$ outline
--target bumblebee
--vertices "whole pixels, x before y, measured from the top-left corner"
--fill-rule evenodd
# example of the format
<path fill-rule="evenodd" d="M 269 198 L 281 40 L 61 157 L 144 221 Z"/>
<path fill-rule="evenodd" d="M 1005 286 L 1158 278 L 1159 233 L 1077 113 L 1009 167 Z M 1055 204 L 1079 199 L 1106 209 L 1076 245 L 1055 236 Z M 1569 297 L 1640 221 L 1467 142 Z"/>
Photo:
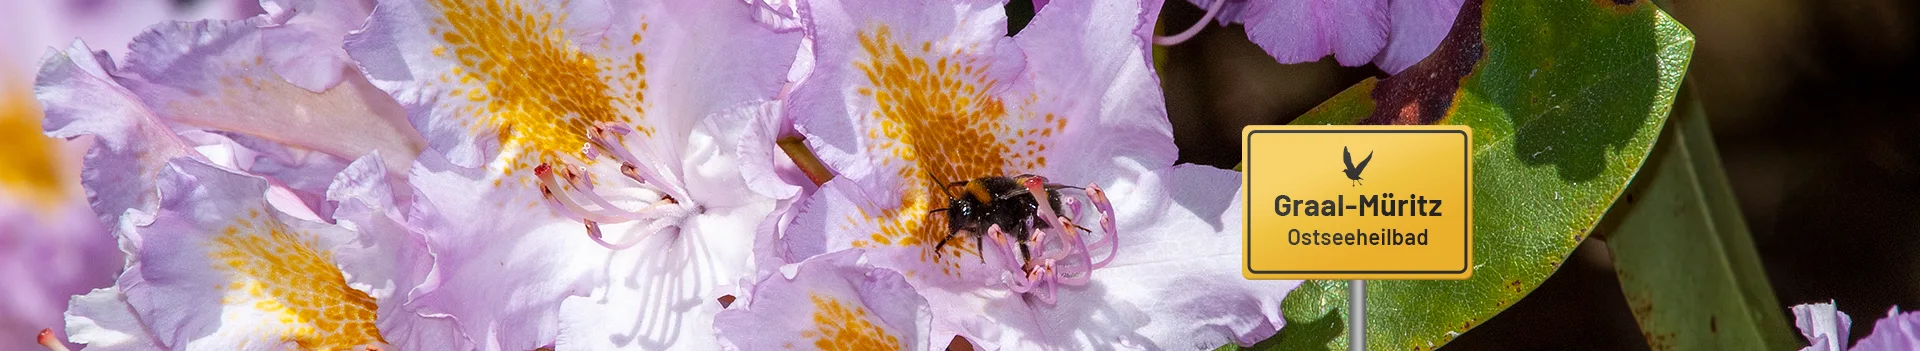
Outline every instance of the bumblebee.
<path fill-rule="evenodd" d="M 1027 188 L 1021 185 L 1039 176 L 1024 174 L 1015 177 L 992 176 L 963 181 L 944 183 L 943 192 L 947 197 L 947 208 L 933 209 L 929 214 L 943 212 L 947 214 L 949 232 L 934 248 L 936 258 L 948 241 L 957 237 L 974 237 L 978 251 L 984 261 L 984 236 L 990 227 L 997 225 L 1006 233 L 1021 243 L 1020 247 L 1022 262 L 1029 260 L 1029 250 L 1025 243 L 1031 238 L 1033 229 L 1050 229 L 1048 221 L 1038 219 L 1038 204 Z M 1051 183 L 1045 183 L 1046 198 L 1052 208 L 1062 209 L 1060 189 L 1082 189 L 1077 187 Z M 956 197 L 954 191 L 957 187 L 960 191 Z M 942 182 L 935 177 L 936 184 Z"/>

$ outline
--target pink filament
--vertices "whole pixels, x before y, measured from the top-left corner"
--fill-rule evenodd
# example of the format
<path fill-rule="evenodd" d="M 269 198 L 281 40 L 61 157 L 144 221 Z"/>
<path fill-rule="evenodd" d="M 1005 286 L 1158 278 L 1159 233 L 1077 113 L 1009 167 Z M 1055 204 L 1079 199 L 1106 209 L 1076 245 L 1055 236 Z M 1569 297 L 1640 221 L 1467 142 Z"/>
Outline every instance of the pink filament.
<path fill-rule="evenodd" d="M 991 226 L 986 234 L 1000 254 L 1000 262 L 1013 276 L 1007 283 L 1010 290 L 1017 293 L 1034 293 L 1035 297 L 1048 304 L 1055 303 L 1060 285 L 1082 286 L 1090 283 L 1092 272 L 1111 263 L 1118 251 L 1118 234 L 1113 221 L 1113 210 L 1109 200 L 1097 185 L 1089 185 L 1086 189 L 1089 198 L 1101 215 L 1101 229 L 1106 233 L 1092 244 L 1105 244 L 1111 247 L 1107 256 L 1095 263 L 1085 235 L 1078 231 L 1079 227 L 1071 217 L 1061 216 L 1046 198 L 1045 177 L 1030 177 L 1022 184 L 1036 200 L 1036 222 L 1045 222 L 1049 229 L 1034 229 L 1034 234 L 1025 242 L 1011 240 L 1008 234 L 997 225 Z M 1081 205 L 1076 198 L 1066 198 L 1063 205 L 1069 214 L 1080 214 Z M 1014 255 L 1018 245 L 1026 245 L 1029 249 L 1028 262 L 1023 263 Z M 1059 251 L 1049 249 L 1049 238 L 1058 238 Z"/>

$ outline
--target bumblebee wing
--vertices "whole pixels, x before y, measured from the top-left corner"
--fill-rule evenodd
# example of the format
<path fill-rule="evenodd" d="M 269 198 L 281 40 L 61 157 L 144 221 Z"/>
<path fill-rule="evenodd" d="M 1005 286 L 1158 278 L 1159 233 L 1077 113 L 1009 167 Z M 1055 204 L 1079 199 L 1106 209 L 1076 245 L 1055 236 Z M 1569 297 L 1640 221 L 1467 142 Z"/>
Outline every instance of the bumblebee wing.
<path fill-rule="evenodd" d="M 1002 194 L 995 196 L 996 200 L 1002 200 L 1014 198 L 1019 196 L 1023 196 L 1027 195 L 1031 193 L 1030 190 L 1022 189 L 1012 191 Z"/>

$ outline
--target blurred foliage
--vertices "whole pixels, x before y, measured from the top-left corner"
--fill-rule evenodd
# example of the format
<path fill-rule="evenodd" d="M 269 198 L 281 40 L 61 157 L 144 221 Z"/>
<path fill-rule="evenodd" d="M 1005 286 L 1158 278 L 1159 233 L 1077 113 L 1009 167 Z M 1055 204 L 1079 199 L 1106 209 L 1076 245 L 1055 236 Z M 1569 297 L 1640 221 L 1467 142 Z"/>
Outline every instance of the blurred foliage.
<path fill-rule="evenodd" d="M 1680 96 L 1666 131 L 1634 183 L 1610 211 L 1594 235 L 1606 240 L 1624 293 L 1649 345 L 1658 350 L 1684 349 L 1780 350 L 1800 347 L 1769 284 L 1712 141 L 1704 110 L 1689 88 Z"/>

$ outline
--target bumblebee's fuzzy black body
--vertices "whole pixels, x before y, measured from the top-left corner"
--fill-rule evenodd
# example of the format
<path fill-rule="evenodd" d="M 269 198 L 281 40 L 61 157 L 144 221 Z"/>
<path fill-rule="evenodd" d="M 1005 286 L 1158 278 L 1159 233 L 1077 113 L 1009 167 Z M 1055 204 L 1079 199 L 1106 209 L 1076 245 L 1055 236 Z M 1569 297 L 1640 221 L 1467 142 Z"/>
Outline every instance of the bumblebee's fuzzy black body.
<path fill-rule="evenodd" d="M 984 236 L 992 225 L 996 225 L 1019 242 L 1023 262 L 1029 258 L 1029 250 L 1024 243 L 1031 238 L 1032 229 L 1047 229 L 1051 227 L 1046 220 L 1038 220 L 1038 203 L 1023 184 L 1035 175 L 1021 175 L 1016 177 L 996 176 L 983 177 L 971 180 L 946 183 L 943 190 L 948 196 L 947 207 L 933 212 L 946 212 L 949 232 L 934 248 L 937 256 L 949 239 L 968 236 L 975 237 L 979 254 L 984 258 Z M 1049 204 L 1056 209 L 1061 209 L 1061 196 L 1057 189 L 1076 187 L 1047 183 L 1044 187 Z M 954 193 L 954 188 L 959 188 L 960 192 Z"/>

